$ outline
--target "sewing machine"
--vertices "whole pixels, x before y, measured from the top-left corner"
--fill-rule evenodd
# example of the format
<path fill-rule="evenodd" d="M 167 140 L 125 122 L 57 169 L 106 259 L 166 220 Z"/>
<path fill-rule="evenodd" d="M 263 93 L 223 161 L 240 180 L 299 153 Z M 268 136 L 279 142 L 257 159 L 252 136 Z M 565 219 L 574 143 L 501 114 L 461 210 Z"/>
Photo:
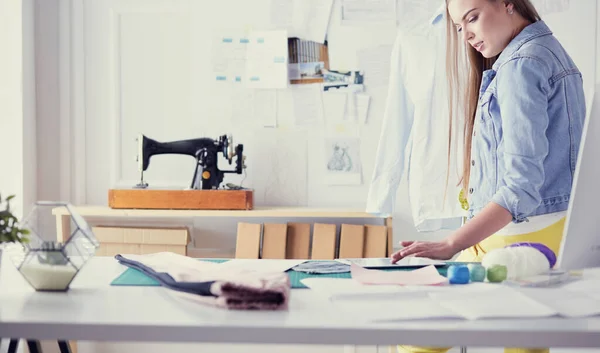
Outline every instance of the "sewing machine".
<path fill-rule="evenodd" d="M 200 138 L 166 142 L 159 142 L 140 134 L 137 139 L 137 162 L 140 175 L 140 182 L 131 188 L 123 188 L 109 189 L 108 201 L 110 208 L 125 209 L 174 209 L 217 210 L 248 210 L 253 209 L 253 191 L 227 182 L 226 188 L 221 187 L 226 173 L 243 174 L 246 168 L 242 144 L 234 145 L 231 136 L 223 135 L 216 139 L 206 138 Z M 193 157 L 195 162 L 192 180 L 188 188 L 178 189 L 152 188 L 144 179 L 144 172 L 149 168 L 151 157 L 162 154 L 174 154 L 187 155 Z M 235 167 L 230 170 L 221 170 L 218 165 L 219 153 L 231 164 L 235 163 Z"/>
<path fill-rule="evenodd" d="M 202 138 L 168 142 L 159 142 L 140 134 L 137 139 L 138 147 L 138 153 L 137 157 L 138 169 L 141 174 L 140 183 L 135 186 L 137 188 L 145 188 L 149 185 L 144 181 L 143 174 L 149 166 L 151 157 L 155 155 L 166 154 L 174 154 L 189 155 L 195 159 L 195 169 L 190 187 L 190 189 L 196 190 L 200 189 L 207 190 L 219 189 L 224 177 L 224 173 L 232 173 L 241 174 L 245 168 L 245 156 L 243 156 L 243 145 L 239 144 L 235 148 L 231 136 L 221 135 L 218 139 Z M 218 153 L 222 153 L 231 165 L 235 156 L 235 170 L 221 170 L 218 166 Z"/>

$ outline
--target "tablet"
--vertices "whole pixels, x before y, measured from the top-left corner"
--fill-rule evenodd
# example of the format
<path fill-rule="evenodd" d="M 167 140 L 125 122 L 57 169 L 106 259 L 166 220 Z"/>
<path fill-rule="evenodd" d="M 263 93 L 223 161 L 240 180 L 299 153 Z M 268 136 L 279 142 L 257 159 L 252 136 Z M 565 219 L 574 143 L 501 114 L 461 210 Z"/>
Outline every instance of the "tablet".
<path fill-rule="evenodd" d="M 430 265 L 433 265 L 437 267 L 446 265 L 446 262 L 442 261 L 434 260 L 426 258 L 416 257 L 407 257 L 400 260 L 394 264 L 392 264 L 390 258 L 355 258 L 339 259 L 338 261 L 348 264 L 355 264 L 364 268 L 384 268 L 407 267 L 422 267 Z"/>

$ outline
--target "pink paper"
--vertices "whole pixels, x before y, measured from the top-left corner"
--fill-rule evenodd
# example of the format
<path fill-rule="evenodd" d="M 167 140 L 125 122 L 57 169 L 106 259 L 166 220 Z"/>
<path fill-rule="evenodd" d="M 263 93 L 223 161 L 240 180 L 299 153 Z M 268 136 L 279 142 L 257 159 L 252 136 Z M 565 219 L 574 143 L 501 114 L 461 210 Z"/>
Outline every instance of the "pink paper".
<path fill-rule="evenodd" d="M 351 264 L 351 274 L 352 278 L 363 284 L 373 284 L 388 285 L 392 284 L 399 285 L 439 285 L 447 283 L 447 278 L 439 274 L 435 266 L 431 265 L 414 270 L 400 271 L 384 271 L 380 270 L 366 269 L 355 264 Z"/>

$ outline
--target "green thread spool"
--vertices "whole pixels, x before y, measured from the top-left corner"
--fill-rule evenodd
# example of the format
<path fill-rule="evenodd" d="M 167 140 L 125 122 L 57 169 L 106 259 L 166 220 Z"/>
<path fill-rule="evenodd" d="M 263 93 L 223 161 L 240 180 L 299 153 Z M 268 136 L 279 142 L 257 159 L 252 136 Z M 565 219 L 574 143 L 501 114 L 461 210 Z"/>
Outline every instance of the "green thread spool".
<path fill-rule="evenodd" d="M 479 264 L 469 264 L 468 267 L 470 275 L 470 278 L 471 282 L 482 282 L 485 280 L 486 276 L 486 268 Z"/>
<path fill-rule="evenodd" d="M 490 266 L 487 270 L 487 278 L 489 282 L 493 282 L 496 283 L 501 282 L 507 279 L 507 267 L 503 265 L 492 265 L 494 266 Z"/>

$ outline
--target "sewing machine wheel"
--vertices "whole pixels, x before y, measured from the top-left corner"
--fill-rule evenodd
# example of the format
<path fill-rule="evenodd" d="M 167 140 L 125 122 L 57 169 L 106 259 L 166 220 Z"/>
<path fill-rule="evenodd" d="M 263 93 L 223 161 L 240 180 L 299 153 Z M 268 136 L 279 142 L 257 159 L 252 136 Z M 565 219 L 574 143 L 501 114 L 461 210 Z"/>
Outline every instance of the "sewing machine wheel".
<path fill-rule="evenodd" d="M 227 151 L 227 158 L 231 163 L 231 161 L 235 155 L 234 151 L 234 147 L 232 135 L 229 135 L 227 138 L 227 147 L 226 145 Z"/>

